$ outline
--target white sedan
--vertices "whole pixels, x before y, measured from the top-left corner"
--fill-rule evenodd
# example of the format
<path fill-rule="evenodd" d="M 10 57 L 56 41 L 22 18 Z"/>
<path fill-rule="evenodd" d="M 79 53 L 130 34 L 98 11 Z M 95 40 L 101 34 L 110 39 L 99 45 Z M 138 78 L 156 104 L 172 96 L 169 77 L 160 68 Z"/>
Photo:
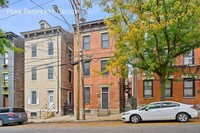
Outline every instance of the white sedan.
<path fill-rule="evenodd" d="M 198 115 L 198 113 L 196 109 L 194 109 L 194 106 L 176 102 L 168 101 L 164 101 L 160 102 L 157 102 L 151 103 L 147 105 L 135 110 L 131 110 L 127 112 L 125 112 L 122 116 L 122 120 L 126 122 L 138 123 L 138 122 L 142 121 L 146 121 L 163 120 L 176 120 L 180 122 L 186 122 L 191 118 L 197 117 Z"/>

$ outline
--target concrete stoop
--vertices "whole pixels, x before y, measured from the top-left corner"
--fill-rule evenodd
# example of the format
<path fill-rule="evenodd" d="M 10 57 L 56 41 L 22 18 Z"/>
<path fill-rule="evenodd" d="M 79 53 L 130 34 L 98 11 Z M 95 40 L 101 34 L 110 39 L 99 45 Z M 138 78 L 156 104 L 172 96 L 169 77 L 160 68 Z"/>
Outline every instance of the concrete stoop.
<path fill-rule="evenodd" d="M 43 112 L 41 116 L 41 119 L 47 119 L 55 116 L 54 113 L 55 112 Z"/>
<path fill-rule="evenodd" d="M 98 111 L 98 116 L 109 116 L 110 114 L 108 110 L 106 109 L 102 109 Z"/>

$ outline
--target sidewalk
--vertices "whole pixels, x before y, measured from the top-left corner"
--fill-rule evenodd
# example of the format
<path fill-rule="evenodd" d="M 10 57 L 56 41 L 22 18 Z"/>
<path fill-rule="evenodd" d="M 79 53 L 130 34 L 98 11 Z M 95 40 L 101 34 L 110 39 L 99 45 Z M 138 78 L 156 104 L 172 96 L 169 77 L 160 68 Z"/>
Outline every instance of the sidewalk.
<path fill-rule="evenodd" d="M 28 123 L 54 123 L 54 122 L 56 123 L 61 122 L 59 123 L 66 122 L 83 122 L 98 121 L 117 121 L 121 120 L 121 114 L 114 114 L 116 115 L 103 116 L 99 116 L 99 117 L 95 115 L 88 115 L 86 116 L 86 120 L 81 120 L 81 116 L 80 115 L 80 120 L 76 120 L 76 116 L 58 116 L 46 119 L 39 119 L 41 118 L 34 119 L 30 119 L 29 118 Z"/>

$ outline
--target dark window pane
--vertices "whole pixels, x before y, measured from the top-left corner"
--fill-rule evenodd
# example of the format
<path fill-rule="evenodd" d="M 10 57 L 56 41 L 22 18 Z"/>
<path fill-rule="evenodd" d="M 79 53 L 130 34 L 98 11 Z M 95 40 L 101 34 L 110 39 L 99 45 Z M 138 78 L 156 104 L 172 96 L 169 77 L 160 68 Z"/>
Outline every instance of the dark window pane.
<path fill-rule="evenodd" d="M 105 48 L 109 47 L 109 38 L 108 33 L 102 33 L 101 36 L 101 40 L 102 38 L 101 42 L 102 44 L 101 43 L 102 48 Z"/>
<path fill-rule="evenodd" d="M 90 87 L 85 87 L 84 93 L 85 95 L 85 103 L 90 103 Z"/>
<path fill-rule="evenodd" d="M 86 63 L 83 63 L 84 72 L 84 76 L 89 76 L 90 74 L 90 63 L 88 62 L 84 62 Z"/>
<path fill-rule="evenodd" d="M 153 97 L 153 81 L 151 80 L 144 80 L 144 97 L 148 98 L 149 97 Z"/>
<path fill-rule="evenodd" d="M 194 81 L 195 83 L 194 79 L 184 79 L 184 97 L 194 97 L 195 95 L 195 90 Z"/>
<path fill-rule="evenodd" d="M 32 70 L 32 80 L 36 80 L 37 78 L 37 74 L 36 67 L 33 67 Z"/>
<path fill-rule="evenodd" d="M 48 79 L 53 79 L 54 78 L 53 75 L 53 66 L 49 66 L 48 69 Z"/>
<path fill-rule="evenodd" d="M 101 71 L 103 75 L 109 75 L 109 71 L 106 71 L 106 67 L 108 60 L 102 60 L 101 63 Z"/>
<path fill-rule="evenodd" d="M 31 104 L 36 104 L 37 99 L 36 92 L 37 91 L 32 91 L 31 96 L 32 94 L 32 100 Z"/>
<path fill-rule="evenodd" d="M 89 50 L 90 48 L 90 36 L 83 36 L 83 50 Z"/>
<path fill-rule="evenodd" d="M 36 57 L 37 55 L 37 45 L 33 44 L 32 47 L 32 57 Z"/>
<path fill-rule="evenodd" d="M 49 42 L 48 45 L 48 55 L 53 55 L 53 42 Z"/>

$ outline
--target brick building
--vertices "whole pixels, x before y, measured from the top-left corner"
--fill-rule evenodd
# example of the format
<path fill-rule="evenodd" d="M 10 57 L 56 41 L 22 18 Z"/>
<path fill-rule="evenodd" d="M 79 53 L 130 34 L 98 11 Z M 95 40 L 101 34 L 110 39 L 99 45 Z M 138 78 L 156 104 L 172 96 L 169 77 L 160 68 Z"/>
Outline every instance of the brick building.
<path fill-rule="evenodd" d="M 0 90 L 0 107 L 20 107 L 24 106 L 24 54 L 23 52 L 19 53 L 17 53 L 11 50 L 8 50 L 4 55 L 0 55 L 0 71 L 1 75 L 0 84 L 1 89 Z M 21 37 L 12 32 L 6 32 L 7 37 L 11 44 L 21 49 L 22 51 L 24 48 L 24 39 Z"/>
<path fill-rule="evenodd" d="M 176 68 L 177 72 L 170 76 L 166 84 L 165 95 L 165 100 L 175 101 L 180 102 L 191 104 L 200 104 L 200 48 L 198 48 L 193 50 L 187 55 L 183 55 L 177 58 L 175 63 L 174 66 Z M 152 77 L 146 77 L 144 73 L 139 73 L 137 77 L 137 92 L 138 104 L 147 104 L 147 103 L 160 100 L 160 84 L 158 76 L 154 74 L 154 76 Z"/>
<path fill-rule="evenodd" d="M 73 46 L 73 34 L 65 31 L 59 26 L 55 26 L 53 27 L 44 20 L 39 21 L 40 29 L 29 31 L 24 32 L 20 33 L 25 37 L 25 83 L 24 81 L 25 87 L 25 108 L 28 113 L 28 117 L 44 117 L 42 116 L 49 117 L 55 115 L 64 115 L 73 113 L 73 68 L 70 62 L 72 60 Z"/>
<path fill-rule="evenodd" d="M 101 113 L 107 114 L 111 113 L 118 113 L 124 110 L 124 82 L 116 76 L 113 76 L 111 72 L 105 71 L 105 67 L 109 58 L 114 55 L 115 47 L 115 39 L 110 37 L 105 24 L 104 25 L 104 20 L 98 20 L 94 21 L 86 22 L 80 24 L 80 30 L 81 34 L 80 47 L 82 47 L 83 53 L 83 60 L 87 59 L 91 59 L 91 62 L 83 61 L 83 67 L 85 99 L 85 112 L 92 114 L 97 114 L 101 115 Z M 77 51 L 76 37 L 74 40 L 74 61 L 78 61 L 77 56 L 78 49 Z M 76 65 L 74 67 L 74 79 L 76 80 L 77 76 Z M 76 98 L 76 83 L 74 84 L 75 96 L 74 94 L 75 100 L 75 104 L 77 103 Z M 73 25 L 75 30 L 76 32 L 76 27 L 77 26 Z M 82 95 L 81 94 L 79 98 L 82 99 Z M 81 104 L 83 102 L 80 99 Z M 79 93 L 82 94 L 82 91 Z M 76 109 L 76 104 L 75 107 Z"/>

